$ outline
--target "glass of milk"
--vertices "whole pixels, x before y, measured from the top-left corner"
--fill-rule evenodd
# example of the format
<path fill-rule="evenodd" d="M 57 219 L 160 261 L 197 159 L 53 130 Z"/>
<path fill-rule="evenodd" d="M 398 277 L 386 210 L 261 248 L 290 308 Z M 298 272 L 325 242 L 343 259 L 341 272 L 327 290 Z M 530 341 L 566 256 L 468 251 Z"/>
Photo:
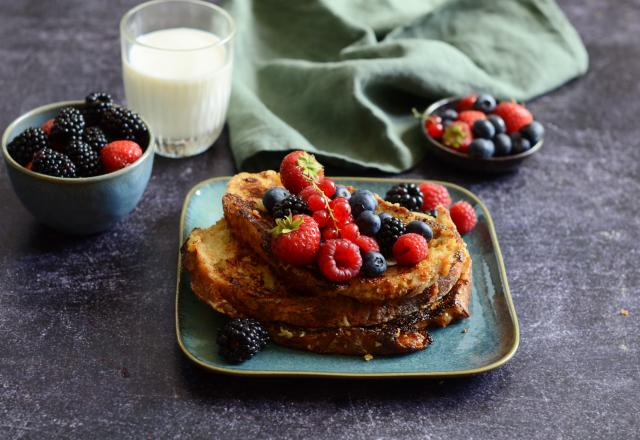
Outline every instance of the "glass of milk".
<path fill-rule="evenodd" d="M 232 18 L 220 7 L 199 0 L 154 0 L 140 5 L 127 12 L 121 20 L 120 27 L 124 85 L 128 107 L 140 114 L 149 125 L 156 141 L 156 152 L 163 156 L 177 158 L 195 155 L 208 149 L 220 135 L 225 122 L 231 88 L 231 77 L 233 58 L 233 42 L 235 27 Z"/>

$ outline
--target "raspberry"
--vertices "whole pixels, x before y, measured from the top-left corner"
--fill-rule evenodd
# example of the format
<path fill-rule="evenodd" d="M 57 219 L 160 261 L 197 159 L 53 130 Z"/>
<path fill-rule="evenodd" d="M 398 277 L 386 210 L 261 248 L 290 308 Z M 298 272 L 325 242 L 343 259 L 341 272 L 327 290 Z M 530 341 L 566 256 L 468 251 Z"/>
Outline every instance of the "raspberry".
<path fill-rule="evenodd" d="M 342 227 L 341 232 L 341 237 L 355 243 L 360 234 L 358 226 L 354 223 L 347 223 Z"/>
<path fill-rule="evenodd" d="M 393 255 L 399 265 L 414 265 L 427 258 L 429 249 L 426 239 L 421 235 L 413 233 L 408 233 L 399 237 L 395 244 L 393 246 Z"/>
<path fill-rule="evenodd" d="M 272 230 L 271 249 L 276 256 L 287 263 L 296 266 L 301 266 L 310 264 L 315 261 L 320 245 L 320 231 L 316 222 L 310 216 L 298 214 L 293 217 L 289 215 L 284 218 L 276 219 L 276 226 Z"/>
<path fill-rule="evenodd" d="M 313 194 L 315 195 L 310 196 L 307 201 L 308 206 L 311 211 L 316 211 L 324 209 L 326 205 L 325 203 L 326 201 L 325 197 L 318 194 Z"/>
<path fill-rule="evenodd" d="M 379 246 L 377 242 L 374 238 L 362 235 L 360 235 L 355 241 L 355 242 L 363 253 L 372 252 L 380 252 Z"/>
<path fill-rule="evenodd" d="M 325 227 L 328 224 L 329 220 L 329 216 L 327 211 L 325 210 L 321 210 L 313 212 L 313 218 L 321 229 Z"/>
<path fill-rule="evenodd" d="M 459 201 L 450 207 L 450 215 L 460 234 L 465 234 L 471 231 L 475 226 L 477 221 L 473 207 L 467 201 Z"/>
<path fill-rule="evenodd" d="M 336 190 L 336 186 L 335 184 L 332 180 L 325 177 L 321 179 L 318 183 L 318 187 L 322 190 L 327 197 L 331 197 L 335 194 Z"/>
<path fill-rule="evenodd" d="M 422 211 L 429 211 L 435 209 L 437 205 L 442 205 L 448 208 L 451 204 L 451 198 L 446 187 L 435 183 L 425 182 L 419 185 L 419 188 L 423 196 Z"/>
<path fill-rule="evenodd" d="M 297 150 L 285 156 L 280 165 L 280 177 L 283 184 L 291 193 L 296 194 L 300 193 L 305 187 L 309 186 L 310 181 L 317 181 L 324 177 L 324 171 L 322 165 L 317 161 L 313 155 L 303 151 Z"/>
<path fill-rule="evenodd" d="M 350 241 L 343 239 L 332 239 L 326 241 L 321 248 L 318 257 L 318 261 L 320 272 L 328 279 L 335 282 L 345 282 L 355 277 L 360 271 L 362 264 L 362 258 L 358 246 Z"/>
<path fill-rule="evenodd" d="M 100 155 L 104 168 L 107 173 L 119 170 L 136 161 L 142 154 L 142 150 L 138 144 L 132 141 L 126 140 L 115 141 L 108 144 L 100 151 Z"/>

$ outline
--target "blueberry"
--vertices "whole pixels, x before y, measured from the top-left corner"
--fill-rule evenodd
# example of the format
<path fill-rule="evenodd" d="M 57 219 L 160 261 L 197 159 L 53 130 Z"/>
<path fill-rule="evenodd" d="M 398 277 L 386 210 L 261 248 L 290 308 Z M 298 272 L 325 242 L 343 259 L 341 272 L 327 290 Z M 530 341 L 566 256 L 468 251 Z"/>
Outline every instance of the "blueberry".
<path fill-rule="evenodd" d="M 381 212 L 378 216 L 379 216 L 381 222 L 386 218 L 390 218 L 393 216 L 385 212 Z"/>
<path fill-rule="evenodd" d="M 368 252 L 364 254 L 363 259 L 361 271 L 365 276 L 373 277 L 378 276 L 384 273 L 387 269 L 387 263 L 385 257 L 381 254 L 377 252 Z"/>
<path fill-rule="evenodd" d="M 373 236 L 377 234 L 380 229 L 381 221 L 380 217 L 371 211 L 363 211 L 357 218 L 356 222 L 360 232 L 361 233 L 368 236 Z"/>
<path fill-rule="evenodd" d="M 479 119 L 474 122 L 472 129 L 473 133 L 476 138 L 488 139 L 492 139 L 495 134 L 495 129 L 492 123 L 485 119 Z"/>
<path fill-rule="evenodd" d="M 338 186 L 340 185 L 336 186 L 336 191 L 333 196 L 332 198 L 336 198 L 341 197 L 348 199 L 350 199 L 351 195 L 350 191 L 345 187 L 343 186 Z"/>
<path fill-rule="evenodd" d="M 525 152 L 531 148 L 531 144 L 529 140 L 525 138 L 518 132 L 511 134 L 512 148 L 512 154 L 519 154 Z"/>
<path fill-rule="evenodd" d="M 290 193 L 285 189 L 281 187 L 273 187 L 266 191 L 263 197 L 263 203 L 266 209 L 271 213 L 275 204 L 285 199 Z"/>
<path fill-rule="evenodd" d="M 500 133 L 495 136 L 493 140 L 495 148 L 495 156 L 505 156 L 511 154 L 512 150 L 512 142 L 510 137 L 505 133 Z"/>
<path fill-rule="evenodd" d="M 439 116 L 444 120 L 450 119 L 451 120 L 456 120 L 458 117 L 458 112 L 451 108 L 444 108 L 446 109 L 441 109 L 441 111 L 439 111 Z"/>
<path fill-rule="evenodd" d="M 477 98 L 473 106 L 474 109 L 481 111 L 485 113 L 489 113 L 494 110 L 496 106 L 496 102 L 495 98 L 490 95 L 486 94 L 480 94 Z"/>
<path fill-rule="evenodd" d="M 487 120 L 489 120 L 494 127 L 495 129 L 495 133 L 498 134 L 502 133 L 506 133 L 506 126 L 504 121 L 500 116 L 493 114 L 487 116 Z"/>
<path fill-rule="evenodd" d="M 406 233 L 415 233 L 423 236 L 427 241 L 431 240 L 433 236 L 433 232 L 430 226 L 426 222 L 415 220 L 407 224 L 406 229 Z"/>
<path fill-rule="evenodd" d="M 377 202 L 372 192 L 367 190 L 358 190 L 354 192 L 349 200 L 351 207 L 352 213 L 355 219 L 364 211 L 375 211 L 377 206 Z"/>
<path fill-rule="evenodd" d="M 523 137 L 529 141 L 532 145 L 535 144 L 541 140 L 544 134 L 544 128 L 542 124 L 536 121 L 534 121 L 529 124 L 521 129 L 520 132 Z"/>
<path fill-rule="evenodd" d="M 470 143 L 468 151 L 468 156 L 476 158 L 489 158 L 493 156 L 495 151 L 494 143 L 490 140 L 484 139 L 475 139 Z"/>

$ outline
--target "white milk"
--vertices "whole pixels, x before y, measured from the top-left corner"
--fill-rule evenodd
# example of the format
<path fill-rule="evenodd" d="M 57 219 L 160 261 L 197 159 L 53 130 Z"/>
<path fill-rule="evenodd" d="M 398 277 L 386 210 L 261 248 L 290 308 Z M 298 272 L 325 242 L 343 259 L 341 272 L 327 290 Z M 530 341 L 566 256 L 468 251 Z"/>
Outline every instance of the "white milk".
<path fill-rule="evenodd" d="M 135 44 L 131 46 L 129 56 L 123 56 L 123 74 L 128 107 L 139 113 L 148 123 L 156 138 L 160 154 L 183 156 L 194 154 L 204 150 L 216 140 L 222 130 L 225 121 L 231 87 L 231 56 L 226 56 L 225 47 L 215 44 L 220 40 L 214 34 L 200 30 L 187 28 L 173 28 L 151 32 L 138 37 Z"/>

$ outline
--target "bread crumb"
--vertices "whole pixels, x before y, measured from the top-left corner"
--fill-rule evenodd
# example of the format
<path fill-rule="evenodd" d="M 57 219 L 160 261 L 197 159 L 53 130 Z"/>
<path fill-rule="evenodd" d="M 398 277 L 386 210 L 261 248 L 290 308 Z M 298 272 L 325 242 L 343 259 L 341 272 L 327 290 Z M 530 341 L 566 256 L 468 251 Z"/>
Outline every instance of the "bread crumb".
<path fill-rule="evenodd" d="M 374 356 L 370 354 L 365 354 L 364 356 L 364 360 L 368 362 L 374 359 Z"/>
<path fill-rule="evenodd" d="M 620 315 L 626 317 L 628 317 L 630 313 L 628 309 L 622 308 L 621 308 L 619 312 Z"/>

